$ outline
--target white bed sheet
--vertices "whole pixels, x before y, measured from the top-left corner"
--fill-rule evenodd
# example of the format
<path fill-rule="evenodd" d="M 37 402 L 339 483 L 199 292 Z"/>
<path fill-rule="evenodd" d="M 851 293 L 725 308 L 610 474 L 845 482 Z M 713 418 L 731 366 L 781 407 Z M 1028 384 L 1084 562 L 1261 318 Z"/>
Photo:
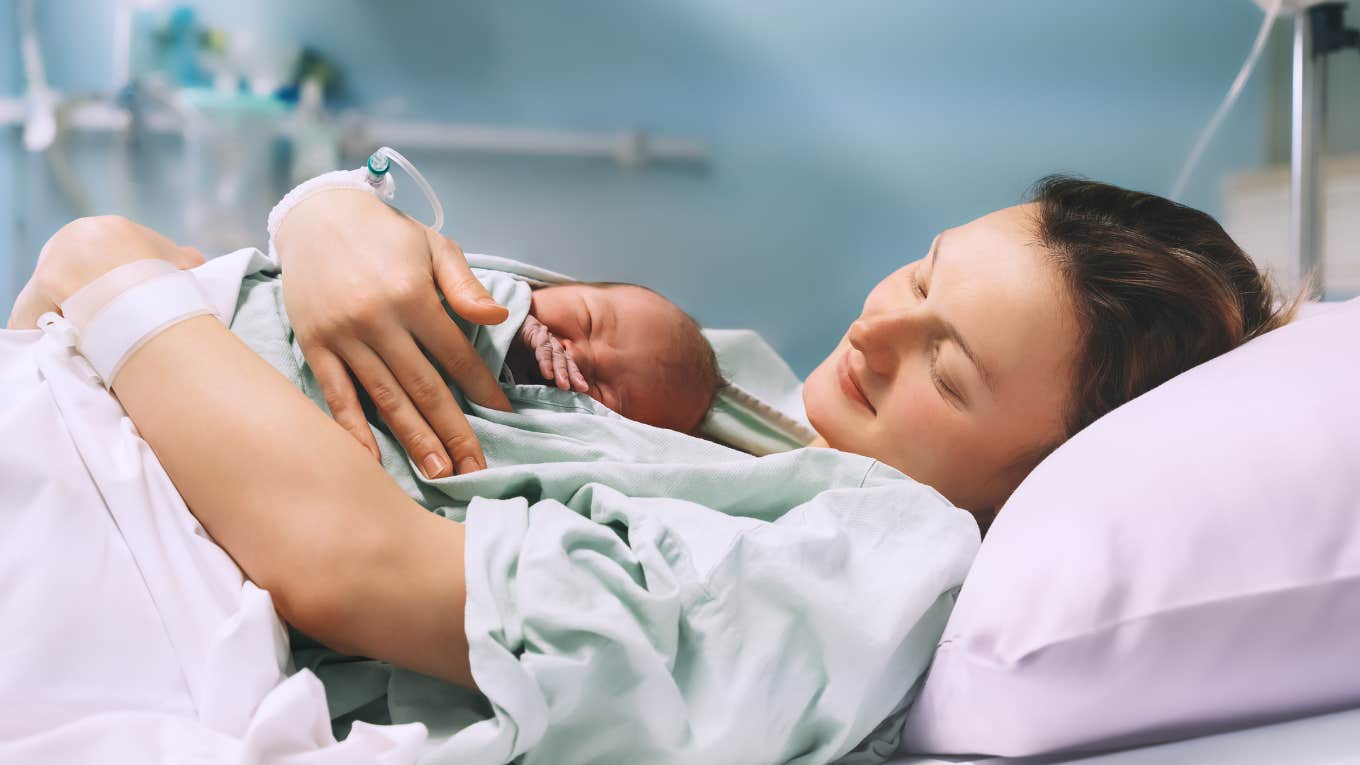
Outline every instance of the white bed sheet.
<path fill-rule="evenodd" d="M 930 757 L 904 756 L 891 760 L 887 765 L 1193 765 L 1228 763 L 1235 765 L 1337 765 L 1360 762 L 1360 708 L 1164 744 L 1121 750 L 1103 754 L 1016 758 Z"/>
<path fill-rule="evenodd" d="M 287 638 L 268 595 L 249 582 L 188 511 L 160 464 L 110 393 L 89 377 L 70 349 L 70 336 L 60 321 L 45 330 L 0 331 L 0 547 L 0 718 L 0 764 L 99 762 L 401 764 L 414 763 L 425 738 L 424 726 L 363 726 L 343 742 L 333 740 L 322 684 L 310 671 L 287 676 Z M 211 264 L 200 270 L 238 284 L 239 278 Z"/>
<path fill-rule="evenodd" d="M 38 331 L 0 331 L 0 433 L 0 518 L 7 530 L 0 538 L 0 624 L 12 625 L 0 653 L 0 763 L 63 762 L 248 761 L 410 763 L 425 739 L 422 726 L 366 727 L 339 745 L 331 737 L 321 685 L 309 672 L 284 679 L 286 654 L 283 632 L 266 594 L 250 585 L 187 511 L 159 464 L 108 393 L 89 381 L 64 348 Z M 1207 737 L 1095 756 L 1056 758 L 897 758 L 892 765 L 1169 765 L 1199 763 L 1322 765 L 1360 761 L 1360 709 Z M 239 281 L 239 277 L 211 264 L 196 275 Z"/>

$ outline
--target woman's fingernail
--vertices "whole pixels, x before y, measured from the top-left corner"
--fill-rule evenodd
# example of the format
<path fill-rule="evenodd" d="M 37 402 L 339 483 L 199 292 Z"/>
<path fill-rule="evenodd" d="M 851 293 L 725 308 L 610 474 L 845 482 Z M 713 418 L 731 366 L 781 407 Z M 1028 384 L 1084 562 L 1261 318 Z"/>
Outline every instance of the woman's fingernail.
<path fill-rule="evenodd" d="M 461 475 L 477 471 L 482 467 L 474 457 L 466 457 L 458 462 L 458 474 Z"/>
<path fill-rule="evenodd" d="M 433 479 L 443 470 L 444 464 L 443 460 L 436 454 L 430 454 L 424 459 L 423 464 L 424 470 L 427 478 Z"/>
<path fill-rule="evenodd" d="M 485 295 L 477 298 L 475 302 L 480 304 L 491 305 L 499 305 L 495 299 L 489 296 Z"/>

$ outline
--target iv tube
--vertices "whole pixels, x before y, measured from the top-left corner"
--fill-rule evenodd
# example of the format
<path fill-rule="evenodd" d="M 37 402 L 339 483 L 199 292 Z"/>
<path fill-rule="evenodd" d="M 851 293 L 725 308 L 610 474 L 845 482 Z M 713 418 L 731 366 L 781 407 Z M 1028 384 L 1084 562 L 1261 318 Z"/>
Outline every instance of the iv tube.
<path fill-rule="evenodd" d="M 1283 0 L 1269 0 L 1269 4 L 1260 30 L 1248 56 L 1221 104 L 1198 138 L 1190 154 L 1173 187 L 1170 197 L 1173 201 L 1178 201 L 1184 191 L 1192 172 L 1211 139 L 1241 93 L 1261 54 L 1274 23 L 1280 11 Z"/>
<path fill-rule="evenodd" d="M 441 203 L 429 183 L 410 161 L 399 152 L 387 146 L 382 146 L 370 156 L 367 163 L 368 181 L 376 186 L 390 170 L 389 159 L 402 167 L 415 182 L 427 199 L 433 211 L 433 221 L 429 228 L 436 233 L 441 230 L 444 220 L 444 215 Z"/>

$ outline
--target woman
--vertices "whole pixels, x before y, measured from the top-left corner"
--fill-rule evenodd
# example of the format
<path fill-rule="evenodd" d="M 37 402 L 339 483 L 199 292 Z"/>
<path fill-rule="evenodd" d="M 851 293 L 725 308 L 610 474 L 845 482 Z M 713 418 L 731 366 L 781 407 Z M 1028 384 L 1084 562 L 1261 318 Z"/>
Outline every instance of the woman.
<path fill-rule="evenodd" d="M 832 354 L 809 376 L 803 399 L 824 445 L 878 458 L 940 491 L 958 506 L 984 516 L 996 510 L 1019 482 L 1052 449 L 1106 412 L 1175 375 L 1290 320 L 1295 302 L 1282 306 L 1269 281 L 1211 217 L 1160 198 L 1089 181 L 1053 176 L 1035 185 L 1031 204 L 1010 208 L 940 235 L 925 258 L 890 275 L 869 294 L 862 315 Z M 505 316 L 467 270 L 458 245 L 426 232 L 360 193 L 336 192 L 299 207 L 279 232 L 279 252 L 285 263 L 284 290 L 290 316 L 335 419 L 373 452 L 377 451 L 347 369 L 367 388 L 395 436 L 420 465 L 426 455 L 461 472 L 485 464 L 466 420 L 420 347 L 426 347 L 475 402 L 508 410 L 504 396 L 438 306 L 437 283 L 460 316 L 490 324 Z M 859 385 L 889 396 L 888 410 L 864 431 L 860 413 L 835 393 L 838 362 L 849 356 Z M 948 258 L 940 309 L 914 319 L 907 305 L 928 295 L 935 257 L 942 249 Z M 1006 372 L 1000 392 L 985 384 L 964 350 L 973 334 Z M 954 324 L 960 337 L 928 345 L 911 337 L 923 324 Z M 915 395 L 925 377 L 939 372 L 935 393 L 968 416 L 935 411 L 943 402 Z M 887 385 L 897 363 L 912 367 L 896 387 Z M 879 348 L 899 346 L 904 358 L 884 360 Z M 962 283 L 950 289 L 948 272 L 958 270 Z"/>
<path fill-rule="evenodd" d="M 1038 186 L 1034 202 L 988 215 L 937 237 L 927 258 L 895 272 L 874 289 L 841 344 L 807 380 L 803 397 L 820 445 L 875 458 L 937 489 L 954 504 L 986 518 L 1048 450 L 1108 410 L 1175 374 L 1285 321 L 1263 276 L 1210 218 L 1161 199 L 1084 181 L 1053 179 Z M 254 581 L 270 591 L 282 618 L 337 650 L 378 658 L 471 688 L 477 687 L 463 610 L 473 569 L 465 570 L 466 530 L 416 506 L 313 406 L 219 325 L 202 317 L 171 327 L 130 357 L 112 387 L 197 517 Z M 504 405 L 450 333 L 442 331 L 434 283 L 443 286 L 455 310 L 486 321 L 497 318 L 495 309 L 476 305 L 477 291 L 452 245 L 425 233 L 361 194 L 332 191 L 296 208 L 279 235 L 289 313 L 338 421 L 358 414 L 340 380 L 347 362 L 414 458 L 445 442 L 460 466 L 480 459 L 466 423 L 438 405 L 430 369 L 415 360 L 423 345 L 477 398 Z M 10 325 L 23 327 L 101 273 L 140 258 L 183 259 L 181 252 L 155 234 L 120 220 L 89 220 L 69 226 L 51 241 Z M 374 234 L 410 259 L 403 272 L 384 258 L 380 280 L 364 278 L 364 236 Z M 856 741 L 825 746 L 791 738 L 752 751 L 750 759 L 786 759 L 811 750 L 823 757 L 844 752 Z M 815 700 L 795 692 L 771 700 L 774 718 L 794 717 Z M 871 726 L 906 700 L 912 677 L 899 678 Z M 310 269 L 339 252 L 351 257 L 329 282 Z M 374 284 L 398 284 L 396 301 L 373 300 Z M 852 650 L 872 651 L 872 636 L 848 630 Z M 817 595 L 781 593 L 794 612 Z M 347 320 L 324 316 L 322 306 L 345 306 Z M 832 595 L 883 598 L 885 593 L 871 589 Z M 667 668 L 678 677 L 694 668 L 678 661 Z M 863 523 L 866 516 L 853 513 L 841 521 Z M 219 394 L 223 380 L 231 381 L 232 395 Z M 655 723 L 644 711 L 634 721 Z"/>

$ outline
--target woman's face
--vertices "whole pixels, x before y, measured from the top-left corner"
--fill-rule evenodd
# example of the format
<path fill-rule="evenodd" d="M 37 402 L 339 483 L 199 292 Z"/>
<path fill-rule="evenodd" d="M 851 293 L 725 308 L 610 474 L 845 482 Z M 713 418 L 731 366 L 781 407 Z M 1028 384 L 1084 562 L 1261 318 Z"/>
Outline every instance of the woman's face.
<path fill-rule="evenodd" d="M 860 316 L 831 355 L 807 379 L 802 396 L 812 425 L 832 448 L 876 458 L 933 487 L 958 506 L 972 511 L 996 510 L 1029 470 L 1037 450 L 1061 440 L 1079 334 L 1060 276 L 1044 250 L 1032 240 L 1033 208 L 1027 205 L 1002 210 L 938 235 L 928 256 L 889 275 L 869 293 Z"/>

